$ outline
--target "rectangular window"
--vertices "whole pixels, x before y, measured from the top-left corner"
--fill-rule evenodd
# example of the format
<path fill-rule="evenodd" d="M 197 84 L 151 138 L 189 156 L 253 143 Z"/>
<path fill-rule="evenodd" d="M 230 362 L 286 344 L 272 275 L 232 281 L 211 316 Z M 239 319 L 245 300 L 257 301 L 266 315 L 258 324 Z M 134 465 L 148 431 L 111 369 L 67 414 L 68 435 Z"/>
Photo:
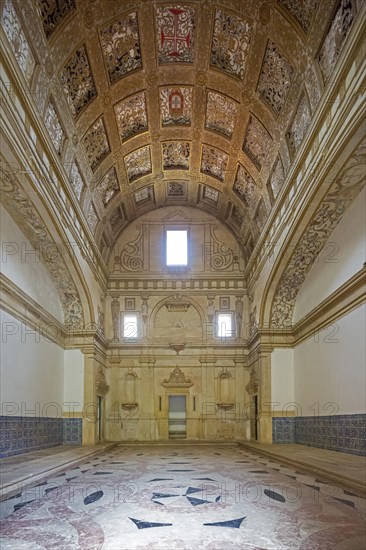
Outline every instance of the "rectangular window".
<path fill-rule="evenodd" d="M 138 319 L 136 314 L 125 314 L 123 317 L 123 332 L 124 338 L 131 339 L 136 339 L 138 336 Z"/>
<path fill-rule="evenodd" d="M 219 313 L 217 316 L 217 335 L 220 337 L 231 337 L 233 328 L 232 325 L 232 314 L 230 313 Z"/>
<path fill-rule="evenodd" d="M 188 234 L 187 230 L 167 230 L 166 235 L 166 262 L 167 266 L 187 266 L 188 260 Z"/>

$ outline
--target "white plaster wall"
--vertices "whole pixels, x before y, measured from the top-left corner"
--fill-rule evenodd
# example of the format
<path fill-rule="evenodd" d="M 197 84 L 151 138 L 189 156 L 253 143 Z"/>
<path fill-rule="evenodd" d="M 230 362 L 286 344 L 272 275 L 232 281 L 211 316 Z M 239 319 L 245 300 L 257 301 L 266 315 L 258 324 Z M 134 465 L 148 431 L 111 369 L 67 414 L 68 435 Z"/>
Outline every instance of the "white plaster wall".
<path fill-rule="evenodd" d="M 365 306 L 363 305 L 336 322 L 332 326 L 309 338 L 294 349 L 294 399 L 300 405 L 303 416 L 338 414 L 350 414 L 365 413 L 366 409 L 365 342 Z"/>
<path fill-rule="evenodd" d="M 28 240 L 20 229 L 15 223 L 4 207 L 0 204 L 1 251 L 1 269 L 2 273 L 57 319 L 62 322 L 64 318 L 61 303 L 58 297 L 55 286 L 47 270 L 40 259 L 40 254 L 36 252 Z"/>
<path fill-rule="evenodd" d="M 343 217 L 333 232 L 329 240 L 322 250 L 306 278 L 297 298 L 294 313 L 294 323 L 302 318 L 362 268 L 365 259 L 366 241 L 366 188 L 358 196 Z"/>
<path fill-rule="evenodd" d="M 62 417 L 64 390 L 63 361 L 63 349 L 55 344 L 49 341 L 4 311 L 0 309 L 0 320 L 2 336 L 0 355 L 0 376 L 2 415 L 25 416 Z"/>
<path fill-rule="evenodd" d="M 80 350 L 64 350 L 64 412 L 78 412 L 82 411 L 84 400 L 84 356 Z"/>
<path fill-rule="evenodd" d="M 292 349 L 283 348 L 278 348 L 273 351 L 271 355 L 271 366 L 272 402 L 272 411 L 283 411 L 284 415 L 287 411 L 294 410 L 295 406 L 294 405 L 294 354 Z"/>

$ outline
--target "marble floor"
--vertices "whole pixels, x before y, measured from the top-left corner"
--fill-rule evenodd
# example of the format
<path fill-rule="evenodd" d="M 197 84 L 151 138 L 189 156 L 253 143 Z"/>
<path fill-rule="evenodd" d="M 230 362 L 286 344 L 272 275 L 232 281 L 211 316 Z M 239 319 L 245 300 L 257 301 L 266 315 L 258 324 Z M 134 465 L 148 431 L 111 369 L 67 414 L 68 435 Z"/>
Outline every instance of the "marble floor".
<path fill-rule="evenodd" d="M 89 456 L 76 465 L 72 464 L 40 481 L 26 484 L 14 495 L 1 502 L 1 550 L 135 550 L 140 549 L 255 550 L 360 550 L 365 548 L 365 499 L 331 482 L 288 466 L 272 458 L 259 455 L 255 451 L 235 445 L 128 445 L 108 448 Z"/>

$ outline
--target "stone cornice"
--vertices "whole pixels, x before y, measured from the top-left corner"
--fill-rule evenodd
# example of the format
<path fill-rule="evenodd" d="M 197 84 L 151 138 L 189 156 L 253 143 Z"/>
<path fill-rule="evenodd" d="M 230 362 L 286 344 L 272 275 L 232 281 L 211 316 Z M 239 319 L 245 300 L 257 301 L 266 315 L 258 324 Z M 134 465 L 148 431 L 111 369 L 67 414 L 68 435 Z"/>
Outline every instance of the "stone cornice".
<path fill-rule="evenodd" d="M 366 302 L 366 268 L 364 267 L 341 286 L 300 321 L 293 326 L 293 331 L 295 346 L 314 334 L 327 327 L 361 305 Z"/>
<path fill-rule="evenodd" d="M 0 273 L 0 305 L 2 309 L 17 319 L 37 332 L 47 340 L 65 348 L 67 333 L 62 323 L 58 320 L 9 279 L 4 274 Z"/>
<path fill-rule="evenodd" d="M 248 345 L 249 350 L 254 350 L 258 347 L 268 346 L 274 348 L 292 348 L 321 330 L 329 326 L 346 315 L 351 311 L 366 302 L 366 268 L 364 267 L 299 321 L 292 326 L 284 329 L 280 328 L 272 328 L 266 327 L 258 328 L 251 338 Z"/>

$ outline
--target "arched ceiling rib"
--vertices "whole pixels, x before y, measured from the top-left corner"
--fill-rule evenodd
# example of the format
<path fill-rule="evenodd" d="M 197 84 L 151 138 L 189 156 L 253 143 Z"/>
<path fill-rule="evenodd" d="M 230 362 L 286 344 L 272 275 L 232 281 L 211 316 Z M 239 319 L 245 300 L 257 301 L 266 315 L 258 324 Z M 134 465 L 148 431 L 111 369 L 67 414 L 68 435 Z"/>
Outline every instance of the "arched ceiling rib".
<path fill-rule="evenodd" d="M 122 228 L 147 210 L 169 204 L 196 206 L 214 214 L 234 231 L 248 257 L 264 225 L 289 168 L 302 141 L 356 12 L 356 4 L 348 0 L 270 0 L 259 3 L 255 0 L 218 2 L 197 0 L 186 2 L 83 0 L 25 0 L 13 5 L 7 0 L 7 16 L 28 22 L 20 24 L 32 50 L 37 68 L 32 81 L 32 88 L 54 146 L 60 156 L 96 240 L 105 251 L 112 246 Z"/>

